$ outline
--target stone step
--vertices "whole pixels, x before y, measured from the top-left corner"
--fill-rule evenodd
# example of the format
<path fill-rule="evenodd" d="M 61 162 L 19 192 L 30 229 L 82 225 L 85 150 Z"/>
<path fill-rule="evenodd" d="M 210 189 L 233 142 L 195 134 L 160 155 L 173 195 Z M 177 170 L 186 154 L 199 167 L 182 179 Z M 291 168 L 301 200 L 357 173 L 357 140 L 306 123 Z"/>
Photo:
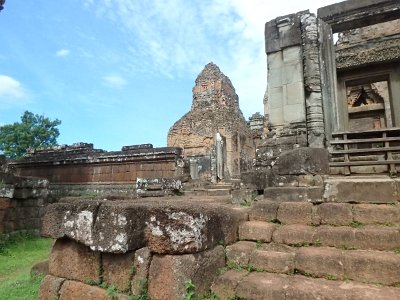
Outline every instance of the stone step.
<path fill-rule="evenodd" d="M 239 242 L 227 247 L 227 255 L 228 265 L 235 266 L 248 270 L 264 271 L 274 273 L 292 274 L 297 273 L 313 277 L 325 278 L 332 280 L 352 280 L 367 283 L 379 284 L 391 286 L 399 286 L 400 282 L 400 256 L 394 252 L 379 251 L 373 250 L 344 250 L 328 247 L 303 247 L 295 248 L 285 247 L 275 245 L 253 244 L 250 242 Z"/>
<path fill-rule="evenodd" d="M 324 191 L 323 187 L 269 187 L 264 190 L 264 198 L 270 200 L 278 202 L 322 202 L 322 199 Z"/>
<path fill-rule="evenodd" d="M 396 178 L 392 178 L 385 176 L 377 176 L 351 177 L 331 177 L 327 179 L 324 185 L 324 193 L 323 197 L 324 201 L 337 202 L 368 203 L 398 203 L 400 200 L 400 179 Z"/>
<path fill-rule="evenodd" d="M 249 272 L 230 270 L 220 276 L 213 285 L 211 289 L 220 299 L 233 299 L 234 297 L 242 299 L 253 300 L 309 300 L 313 299 L 328 300 L 346 300 L 350 299 L 359 300 L 396 300 L 400 299 L 400 288 L 392 287 L 388 287 L 350 282 L 337 281 L 317 278 L 311 278 L 300 275 L 286 275 L 261 272 Z"/>
<path fill-rule="evenodd" d="M 297 225 L 281 225 L 259 221 L 250 221 L 242 223 L 239 227 L 239 239 L 252 241 L 273 242 L 293 246 L 301 246 L 310 245 L 332 247 L 347 249 L 384 250 L 393 250 L 400 249 L 400 229 L 396 227 L 374 226 L 365 226 L 358 228 L 354 228 L 346 226 L 333 226 L 325 225 L 319 226 Z"/>
<path fill-rule="evenodd" d="M 361 204 L 339 203 L 325 203 L 315 204 L 304 202 L 279 202 L 264 200 L 255 202 L 252 206 L 249 216 L 250 220 L 261 221 L 276 222 L 282 224 L 328 225 L 341 226 L 355 226 L 381 224 L 381 225 L 390 226 L 400 225 L 400 204 Z"/>
<path fill-rule="evenodd" d="M 207 189 L 232 189 L 233 187 L 233 185 L 229 183 L 219 183 L 215 184 L 212 184 L 207 186 Z"/>
<path fill-rule="evenodd" d="M 219 188 L 220 189 L 213 188 L 215 189 L 207 189 L 207 195 L 210 196 L 221 196 L 230 195 L 231 193 L 231 189 Z"/>

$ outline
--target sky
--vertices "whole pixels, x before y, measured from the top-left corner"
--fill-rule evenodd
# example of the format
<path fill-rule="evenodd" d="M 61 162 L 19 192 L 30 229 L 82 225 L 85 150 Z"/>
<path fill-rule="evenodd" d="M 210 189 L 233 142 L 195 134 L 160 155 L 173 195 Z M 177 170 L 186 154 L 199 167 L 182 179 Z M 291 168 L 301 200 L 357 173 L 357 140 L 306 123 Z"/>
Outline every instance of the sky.
<path fill-rule="evenodd" d="M 62 120 L 58 144 L 72 144 L 78 142 L 93 143 L 96 149 L 119 150 L 125 145 L 151 143 L 156 147 L 165 147 L 169 128 L 190 109 L 192 101 L 192 89 L 197 76 L 208 62 L 214 62 L 231 80 L 239 97 L 240 107 L 246 119 L 257 111 L 263 113 L 263 99 L 266 88 L 267 69 L 264 45 L 264 26 L 266 22 L 279 16 L 308 9 L 316 14 L 317 8 L 337 2 L 330 0 L 283 0 L 277 1 L 255 0 L 41 0 L 32 1 L 19 0 L 7 0 L 0 14 L 0 126 L 17 122 L 26 110 L 54 119 Z"/>

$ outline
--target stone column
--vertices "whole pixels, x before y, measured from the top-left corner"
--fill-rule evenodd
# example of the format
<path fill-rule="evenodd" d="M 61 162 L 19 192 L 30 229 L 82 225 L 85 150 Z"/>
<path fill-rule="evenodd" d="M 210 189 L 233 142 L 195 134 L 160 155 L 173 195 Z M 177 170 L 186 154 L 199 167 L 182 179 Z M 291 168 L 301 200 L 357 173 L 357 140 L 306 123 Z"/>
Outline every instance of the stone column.
<path fill-rule="evenodd" d="M 219 132 L 216 135 L 216 150 L 217 176 L 217 181 L 222 181 L 224 178 L 224 152 L 226 145 L 225 145 L 223 137 L 221 136 Z"/>
<path fill-rule="evenodd" d="M 314 14 L 306 13 L 301 16 L 302 47 L 303 49 L 303 66 L 305 95 L 306 113 L 307 135 L 308 147 L 324 148 L 325 140 L 324 118 L 323 111 L 321 87 L 321 78 L 319 54 L 318 39 L 318 30 L 317 19 Z"/>

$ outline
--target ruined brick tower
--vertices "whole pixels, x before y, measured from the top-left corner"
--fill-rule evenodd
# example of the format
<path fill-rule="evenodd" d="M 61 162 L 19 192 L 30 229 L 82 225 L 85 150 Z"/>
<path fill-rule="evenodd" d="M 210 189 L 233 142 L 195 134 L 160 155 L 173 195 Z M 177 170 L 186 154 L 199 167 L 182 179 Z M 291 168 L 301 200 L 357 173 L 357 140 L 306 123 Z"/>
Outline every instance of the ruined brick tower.
<path fill-rule="evenodd" d="M 222 73 L 217 65 L 209 62 L 198 76 L 193 87 L 193 100 L 191 110 L 186 114 L 171 127 L 168 134 L 168 146 L 181 147 L 185 158 L 190 165 L 192 178 L 217 179 L 223 179 L 239 177 L 241 170 L 245 170 L 254 157 L 255 153 L 251 132 L 247 125 L 239 106 L 239 99 L 229 78 Z M 217 160 L 223 165 L 223 174 L 217 175 Z M 221 139 L 217 143 L 217 136 Z"/>

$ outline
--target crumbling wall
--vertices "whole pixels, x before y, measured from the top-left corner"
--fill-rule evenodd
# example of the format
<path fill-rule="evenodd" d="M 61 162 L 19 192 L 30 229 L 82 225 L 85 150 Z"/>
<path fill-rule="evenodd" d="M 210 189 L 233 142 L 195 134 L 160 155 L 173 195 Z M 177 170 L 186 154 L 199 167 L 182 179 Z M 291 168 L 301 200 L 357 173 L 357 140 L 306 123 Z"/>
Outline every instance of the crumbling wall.
<path fill-rule="evenodd" d="M 38 234 L 41 226 L 41 218 L 44 212 L 44 208 L 47 204 L 48 185 L 48 181 L 44 179 L 32 178 L 26 178 L 16 177 L 10 174 L 0 173 L 0 234 L 5 234 L 21 230 L 27 230 L 32 231 Z"/>
<path fill-rule="evenodd" d="M 16 174 L 22 176 L 34 176 L 48 179 L 52 183 L 77 183 L 136 182 L 136 178 L 172 178 L 182 176 L 181 151 L 179 148 L 154 148 L 147 144 L 142 147 L 126 146 L 120 151 L 107 152 L 100 149 L 94 149 L 92 144 L 83 144 L 81 143 L 70 146 L 64 146 L 40 150 L 34 150 L 21 160 L 10 162 L 9 166 L 14 169 Z"/>

